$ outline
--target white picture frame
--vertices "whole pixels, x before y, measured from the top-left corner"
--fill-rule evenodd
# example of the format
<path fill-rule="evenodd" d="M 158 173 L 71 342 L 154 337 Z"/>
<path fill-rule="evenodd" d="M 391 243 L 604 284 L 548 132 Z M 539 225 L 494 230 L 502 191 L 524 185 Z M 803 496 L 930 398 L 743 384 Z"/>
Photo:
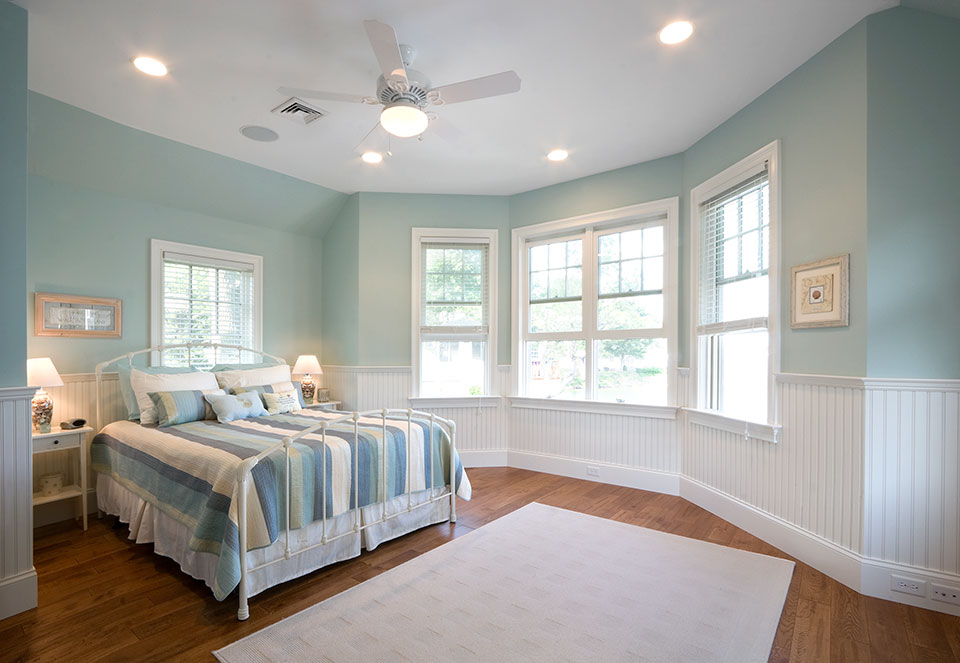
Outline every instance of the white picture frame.
<path fill-rule="evenodd" d="M 849 286 L 849 253 L 795 266 L 791 269 L 791 328 L 814 328 L 848 326 L 849 304 L 848 294 Z"/>

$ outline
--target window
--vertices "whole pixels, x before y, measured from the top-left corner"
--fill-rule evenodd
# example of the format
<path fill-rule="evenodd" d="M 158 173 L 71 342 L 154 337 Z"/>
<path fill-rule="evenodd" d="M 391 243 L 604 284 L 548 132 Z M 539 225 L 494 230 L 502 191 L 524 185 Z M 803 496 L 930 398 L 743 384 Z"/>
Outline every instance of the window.
<path fill-rule="evenodd" d="M 257 256 L 157 240 L 152 240 L 152 319 L 153 345 L 167 345 L 201 341 L 236 345 L 259 350 L 261 346 L 261 282 L 262 258 Z M 169 349 L 154 358 L 154 363 L 166 366 L 191 366 L 208 368 L 219 362 L 256 361 L 259 355 L 226 348 Z"/>
<path fill-rule="evenodd" d="M 763 422 L 772 421 L 773 415 L 769 397 L 776 360 L 776 301 L 775 254 L 776 222 L 773 173 L 776 162 L 776 145 L 763 150 L 694 190 L 692 209 L 696 211 L 693 227 L 697 228 L 697 275 L 695 345 L 697 355 L 698 405 L 734 418 Z"/>
<path fill-rule="evenodd" d="M 514 231 L 520 308 L 517 312 L 517 340 L 520 370 L 517 379 L 518 393 L 532 398 L 592 400 L 657 405 L 668 405 L 672 391 L 676 324 L 675 257 L 675 201 L 661 201 L 597 215 L 521 228 Z"/>
<path fill-rule="evenodd" d="M 497 231 L 425 229 L 414 228 L 413 233 L 414 294 L 413 300 L 414 342 L 413 352 L 414 376 L 414 395 L 422 397 L 465 397 L 489 394 L 495 365 L 495 307 L 490 303 L 496 301 L 495 274 Z"/>

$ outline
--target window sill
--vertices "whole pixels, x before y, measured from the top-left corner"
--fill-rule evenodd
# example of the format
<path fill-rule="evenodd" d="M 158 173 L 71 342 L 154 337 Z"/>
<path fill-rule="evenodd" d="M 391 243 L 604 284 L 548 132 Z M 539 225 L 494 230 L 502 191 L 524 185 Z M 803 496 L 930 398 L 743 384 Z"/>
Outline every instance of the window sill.
<path fill-rule="evenodd" d="M 521 397 L 509 397 L 512 408 L 558 411 L 571 411 L 584 413 L 603 414 L 659 419 L 676 420 L 678 408 L 673 406 L 665 406 L 634 404 L 598 401 L 573 400 Z"/>
<path fill-rule="evenodd" d="M 781 426 L 743 420 L 723 415 L 714 411 L 689 408 L 683 408 L 688 420 L 691 424 L 697 425 L 742 436 L 746 439 L 759 439 L 774 443 L 779 443 L 782 430 Z"/>
<path fill-rule="evenodd" d="M 499 405 L 501 398 L 500 396 L 468 396 L 464 397 L 412 397 L 408 399 L 410 406 L 415 409 L 430 408 L 493 408 Z"/>

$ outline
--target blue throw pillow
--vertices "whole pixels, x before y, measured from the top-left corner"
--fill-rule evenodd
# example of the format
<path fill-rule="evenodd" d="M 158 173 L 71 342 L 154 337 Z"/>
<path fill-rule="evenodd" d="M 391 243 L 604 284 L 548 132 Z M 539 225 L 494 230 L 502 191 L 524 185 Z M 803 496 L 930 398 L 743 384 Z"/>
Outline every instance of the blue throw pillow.
<path fill-rule="evenodd" d="M 212 407 L 219 423 L 228 423 L 235 420 L 268 415 L 261 401 L 260 395 L 254 391 L 249 391 L 234 395 L 205 394 L 204 398 Z"/>
<path fill-rule="evenodd" d="M 158 427 L 164 427 L 207 419 L 215 419 L 215 414 L 211 405 L 206 402 L 204 395 L 224 395 L 225 391 L 217 389 L 212 391 L 190 390 L 154 392 L 147 393 L 157 411 Z"/>

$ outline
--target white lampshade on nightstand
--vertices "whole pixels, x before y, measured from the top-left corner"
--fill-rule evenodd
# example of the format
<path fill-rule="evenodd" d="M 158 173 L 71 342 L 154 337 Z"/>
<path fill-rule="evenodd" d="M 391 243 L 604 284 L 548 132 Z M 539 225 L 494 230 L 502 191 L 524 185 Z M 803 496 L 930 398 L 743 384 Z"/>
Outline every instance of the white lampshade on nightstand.
<path fill-rule="evenodd" d="M 304 399 L 309 403 L 313 401 L 314 395 L 316 391 L 316 383 L 311 375 L 322 375 L 322 369 L 316 355 L 300 355 L 297 360 L 292 371 L 293 375 L 302 375 L 300 383 Z"/>
<path fill-rule="evenodd" d="M 29 385 L 40 387 L 32 401 L 34 429 L 42 433 L 46 433 L 50 431 L 53 407 L 52 398 L 43 390 L 48 387 L 60 387 L 64 384 L 51 359 L 46 358 L 32 358 L 27 360 L 27 380 Z"/>

